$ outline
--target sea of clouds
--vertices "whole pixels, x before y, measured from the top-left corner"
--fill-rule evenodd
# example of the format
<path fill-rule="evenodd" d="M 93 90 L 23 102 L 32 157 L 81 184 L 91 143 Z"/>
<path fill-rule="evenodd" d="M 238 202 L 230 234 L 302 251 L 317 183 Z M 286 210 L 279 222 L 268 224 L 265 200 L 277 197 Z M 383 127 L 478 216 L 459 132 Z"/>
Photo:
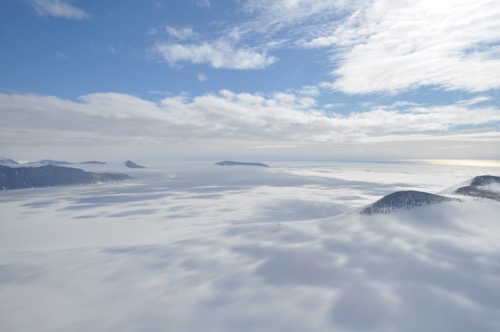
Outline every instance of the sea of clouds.
<path fill-rule="evenodd" d="M 131 170 L 109 165 L 86 165 L 87 169 L 94 171 L 100 168 L 125 172 L 136 178 L 130 181 L 84 186 L 20 190 L 0 192 L 0 329 L 8 331 L 201 331 L 498 331 L 500 327 L 500 223 L 500 204 L 494 201 L 467 199 L 463 202 L 450 202 L 387 215 L 363 216 L 358 213 L 360 208 L 396 190 L 414 189 L 437 193 L 481 174 L 494 174 L 497 168 L 403 164 L 281 163 L 270 168 L 244 167 L 226 167 L 198 164 L 166 164 L 143 170 Z"/>

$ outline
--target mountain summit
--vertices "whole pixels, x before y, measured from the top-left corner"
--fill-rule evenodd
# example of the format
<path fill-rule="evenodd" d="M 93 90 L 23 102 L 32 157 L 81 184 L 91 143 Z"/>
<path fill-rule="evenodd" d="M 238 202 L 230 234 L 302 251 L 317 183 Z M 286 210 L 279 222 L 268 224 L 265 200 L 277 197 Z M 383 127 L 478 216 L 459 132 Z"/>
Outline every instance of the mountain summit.
<path fill-rule="evenodd" d="M 394 212 L 401 209 L 407 209 L 407 210 L 419 207 L 446 202 L 454 201 L 454 199 L 434 194 L 426 193 L 428 192 L 415 191 L 409 190 L 411 191 L 401 191 L 395 192 L 384 197 L 374 203 L 363 209 L 360 213 L 365 215 L 382 214 L 386 214 Z"/>
<path fill-rule="evenodd" d="M 500 177 L 496 176 L 486 175 L 475 177 L 471 182 L 469 186 L 459 187 L 454 193 L 458 194 L 471 197 L 480 198 L 485 198 L 500 201 Z"/>
<path fill-rule="evenodd" d="M 139 165 L 129 160 L 127 160 L 124 164 L 126 167 L 131 168 L 146 168 L 146 167 Z"/>
<path fill-rule="evenodd" d="M 462 201 L 459 199 L 418 191 L 399 191 L 388 195 L 361 210 L 360 213 L 365 215 L 382 214 L 386 214 L 394 212 L 401 209 L 411 209 L 439 203 L 454 201 Z M 455 194 L 481 199 L 485 198 L 500 202 L 500 177 L 489 175 L 477 176 L 470 181 L 470 185 L 461 187 L 452 192 Z"/>

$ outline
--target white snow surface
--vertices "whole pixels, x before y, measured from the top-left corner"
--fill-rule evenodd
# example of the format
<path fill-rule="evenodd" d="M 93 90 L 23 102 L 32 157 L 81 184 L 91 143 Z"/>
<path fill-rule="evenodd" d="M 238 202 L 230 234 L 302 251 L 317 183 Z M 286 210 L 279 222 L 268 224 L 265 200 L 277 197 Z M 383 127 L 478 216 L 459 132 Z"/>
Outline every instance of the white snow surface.
<path fill-rule="evenodd" d="M 500 331 L 500 203 L 488 200 L 468 200 L 433 205 L 387 215 L 361 216 L 357 210 L 397 190 L 420 190 L 435 193 L 483 174 L 498 175 L 499 168 L 401 164 L 282 163 L 267 169 L 255 167 L 221 167 L 212 165 L 172 163 L 134 170 L 117 165 L 78 165 L 88 171 L 128 173 L 135 180 L 83 186 L 0 191 L 0 331 L 395 331 Z"/>

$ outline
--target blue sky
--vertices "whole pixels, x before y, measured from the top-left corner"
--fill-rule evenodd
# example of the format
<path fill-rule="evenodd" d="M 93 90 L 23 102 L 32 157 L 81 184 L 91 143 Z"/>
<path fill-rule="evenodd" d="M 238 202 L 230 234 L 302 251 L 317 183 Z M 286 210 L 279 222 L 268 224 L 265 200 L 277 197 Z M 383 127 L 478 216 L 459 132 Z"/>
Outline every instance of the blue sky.
<path fill-rule="evenodd" d="M 495 1 L 416 1 L 374 0 L 370 1 L 252 0 L 121 1 L 9 0 L 0 4 L 0 112 L 1 117 L 0 154 L 20 159 L 43 157 L 75 159 L 84 157 L 118 159 L 129 156 L 147 159 L 182 158 L 343 159 L 479 158 L 500 160 L 500 112 L 499 108 L 500 66 L 500 8 Z"/>

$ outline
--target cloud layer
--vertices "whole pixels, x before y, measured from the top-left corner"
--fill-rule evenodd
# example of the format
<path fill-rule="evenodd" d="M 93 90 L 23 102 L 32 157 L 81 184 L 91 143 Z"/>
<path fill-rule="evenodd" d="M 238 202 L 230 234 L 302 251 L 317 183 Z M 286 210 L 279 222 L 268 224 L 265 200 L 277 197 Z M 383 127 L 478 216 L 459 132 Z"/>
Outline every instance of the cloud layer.
<path fill-rule="evenodd" d="M 465 173 L 480 172 L 481 168 L 458 169 L 450 166 L 361 164 L 344 168 L 341 164 L 316 166 L 289 163 L 269 169 L 255 168 L 231 168 L 208 165 L 173 164 L 166 168 L 137 170 L 134 181 L 93 186 L 45 188 L 42 196 L 38 190 L 18 190 L 0 196 L 2 214 L 0 288 L 0 304 L 2 308 L 2 327 L 10 331 L 118 331 L 131 330 L 162 331 L 166 329 L 177 331 L 308 331 L 443 332 L 498 331 L 500 327 L 500 287 L 498 259 L 500 248 L 498 219 L 500 204 L 492 201 L 451 202 L 389 215 L 362 216 L 357 213 L 344 214 L 400 187 L 425 186 L 442 189 L 445 183 L 458 183 L 471 179 Z"/>
<path fill-rule="evenodd" d="M 497 128 L 500 118 L 500 112 L 497 107 L 483 105 L 484 97 L 448 105 L 434 106 L 414 104 L 407 106 L 374 106 L 366 111 L 345 115 L 324 111 L 310 95 L 297 92 L 279 92 L 268 95 L 239 93 L 223 90 L 216 94 L 208 94 L 191 98 L 181 95 L 164 98 L 158 102 L 149 101 L 133 96 L 114 93 L 98 93 L 81 96 L 77 102 L 54 97 L 46 97 L 34 95 L 0 95 L 0 111 L 3 116 L 1 136 L 4 147 L 46 143 L 96 144 L 124 142 L 151 143 L 159 146 L 173 140 L 196 140 L 203 146 L 202 140 L 233 140 L 246 141 L 249 146 L 254 142 L 266 142 L 258 145 L 280 145 L 291 142 L 302 144 L 366 144 L 377 143 L 438 140 L 443 141 L 498 141 L 500 137 Z"/>

